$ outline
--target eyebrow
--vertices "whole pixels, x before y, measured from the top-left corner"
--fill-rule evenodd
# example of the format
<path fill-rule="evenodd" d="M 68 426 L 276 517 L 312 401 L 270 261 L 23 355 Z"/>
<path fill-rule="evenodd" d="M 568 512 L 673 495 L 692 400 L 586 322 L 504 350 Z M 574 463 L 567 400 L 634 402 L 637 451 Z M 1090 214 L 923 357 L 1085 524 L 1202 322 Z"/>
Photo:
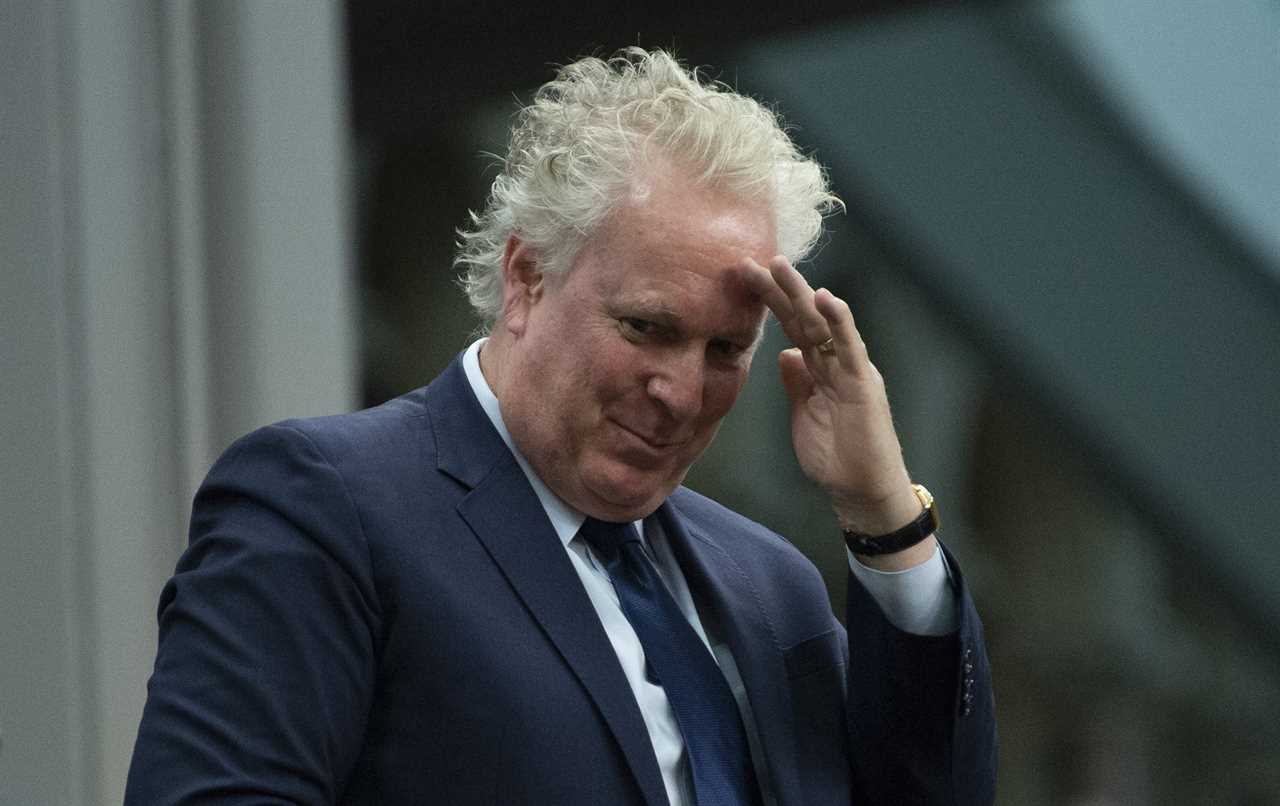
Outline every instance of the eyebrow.
<path fill-rule="evenodd" d="M 683 322 L 684 318 L 676 309 L 659 300 L 643 298 L 629 300 L 625 299 L 617 301 L 610 305 L 610 313 L 615 316 L 629 316 L 642 317 L 653 320 L 659 324 L 675 326 Z"/>

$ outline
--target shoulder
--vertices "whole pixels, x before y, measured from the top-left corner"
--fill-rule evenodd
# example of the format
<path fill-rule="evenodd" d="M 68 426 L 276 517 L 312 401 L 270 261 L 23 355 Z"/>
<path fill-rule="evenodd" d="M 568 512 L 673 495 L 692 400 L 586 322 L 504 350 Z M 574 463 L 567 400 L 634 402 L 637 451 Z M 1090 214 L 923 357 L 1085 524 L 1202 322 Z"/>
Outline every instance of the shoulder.
<path fill-rule="evenodd" d="M 765 526 L 691 489 L 681 486 L 673 492 L 667 501 L 674 513 L 695 530 L 709 530 L 735 543 L 742 543 L 763 551 L 789 556 L 803 557 L 787 539 Z"/>
<path fill-rule="evenodd" d="M 376 456 L 396 456 L 420 437 L 426 427 L 425 388 L 421 388 L 375 407 L 349 413 L 309 418 L 297 418 L 281 421 L 262 430 L 264 434 L 284 438 L 290 433 L 308 441 L 318 450 L 333 460 L 348 460 Z"/>
<path fill-rule="evenodd" d="M 344 498 L 374 484 L 394 485 L 417 468 L 431 466 L 432 440 L 424 419 L 423 391 L 420 389 L 376 407 L 356 412 L 318 417 L 288 419 L 256 429 L 232 443 L 212 467 L 203 488 L 215 485 L 254 489 L 260 494 L 275 493 L 308 498 L 340 491 Z"/>
<path fill-rule="evenodd" d="M 825 591 L 821 577 L 813 563 L 786 538 L 769 528 L 699 493 L 681 486 L 667 499 L 672 511 L 692 538 L 712 542 L 729 553 L 748 574 L 773 580 L 788 579 L 795 583 Z"/>
<path fill-rule="evenodd" d="M 377 455 L 395 455 L 416 439 L 427 428 L 425 399 L 427 386 L 373 407 L 352 412 L 303 418 L 290 418 L 259 428 L 240 438 L 227 449 L 228 455 L 258 443 L 286 444 L 295 442 L 308 445 L 331 460 L 342 461 Z"/>
<path fill-rule="evenodd" d="M 790 546 L 789 542 L 768 528 L 689 488 L 680 486 L 667 499 L 674 512 L 691 524 L 701 527 L 723 530 L 740 538 L 759 542 L 764 546 Z"/>
<path fill-rule="evenodd" d="M 790 542 L 774 531 L 706 497 L 681 487 L 668 500 L 671 514 L 687 537 L 689 549 L 711 576 L 719 580 L 722 590 L 737 607 L 756 610 L 762 614 L 777 645 L 785 649 L 817 636 L 830 636 L 829 641 L 841 642 L 843 633 L 832 611 L 830 598 L 824 580 L 815 565 Z"/>
<path fill-rule="evenodd" d="M 474 448 L 491 448 L 488 443 L 498 440 L 468 384 L 460 357 L 456 359 L 428 385 L 374 407 L 355 412 L 326 416 L 284 420 L 251 433 L 227 450 L 229 455 L 248 446 L 268 442 L 300 445 L 312 450 L 343 472 L 359 476 L 370 471 L 380 475 L 411 467 L 418 469 L 435 466 L 437 456 L 461 450 L 463 446 L 445 444 L 449 441 L 475 443 Z M 492 450 L 479 451 L 491 459 Z"/>

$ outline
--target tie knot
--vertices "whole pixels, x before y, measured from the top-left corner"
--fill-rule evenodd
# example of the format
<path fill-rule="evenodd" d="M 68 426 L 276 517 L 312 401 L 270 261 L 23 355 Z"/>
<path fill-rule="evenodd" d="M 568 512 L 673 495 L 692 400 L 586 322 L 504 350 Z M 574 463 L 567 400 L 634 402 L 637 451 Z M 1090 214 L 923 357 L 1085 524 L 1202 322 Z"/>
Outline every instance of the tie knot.
<path fill-rule="evenodd" d="M 578 532 L 606 562 L 612 561 L 619 553 L 623 545 L 629 542 L 640 542 L 640 536 L 631 523 L 620 523 L 603 521 L 588 517 Z"/>

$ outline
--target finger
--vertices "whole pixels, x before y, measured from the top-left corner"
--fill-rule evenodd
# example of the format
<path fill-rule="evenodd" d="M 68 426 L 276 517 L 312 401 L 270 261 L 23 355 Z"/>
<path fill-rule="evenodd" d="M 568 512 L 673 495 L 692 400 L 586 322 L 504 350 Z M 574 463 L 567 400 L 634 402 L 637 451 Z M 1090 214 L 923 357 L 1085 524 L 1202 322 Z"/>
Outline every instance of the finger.
<path fill-rule="evenodd" d="M 749 257 L 744 259 L 742 266 L 742 277 L 751 291 L 757 295 L 781 323 L 789 322 L 793 317 L 791 301 L 774 279 L 770 271 Z"/>
<path fill-rule="evenodd" d="M 769 270 L 775 282 L 787 297 L 791 305 L 793 329 L 798 331 L 798 335 L 788 334 L 796 345 L 805 348 L 825 342 L 831 336 L 824 317 L 814 306 L 814 290 L 784 256 L 777 256 L 769 262 Z"/>
<path fill-rule="evenodd" d="M 779 353 L 779 364 L 782 382 L 785 391 L 792 404 L 796 405 L 806 400 L 813 394 L 814 380 L 810 373 L 805 360 L 799 348 L 790 348 Z"/>
<path fill-rule="evenodd" d="M 859 373 L 869 360 L 864 342 L 855 324 L 850 308 L 845 301 L 823 288 L 815 292 L 815 307 L 824 318 L 833 340 L 834 354 L 842 368 Z"/>
<path fill-rule="evenodd" d="M 753 293 L 757 294 L 774 315 L 791 343 L 806 347 L 810 346 L 812 342 L 799 324 L 792 301 L 777 282 L 771 270 L 747 257 L 742 265 L 743 278 Z"/>

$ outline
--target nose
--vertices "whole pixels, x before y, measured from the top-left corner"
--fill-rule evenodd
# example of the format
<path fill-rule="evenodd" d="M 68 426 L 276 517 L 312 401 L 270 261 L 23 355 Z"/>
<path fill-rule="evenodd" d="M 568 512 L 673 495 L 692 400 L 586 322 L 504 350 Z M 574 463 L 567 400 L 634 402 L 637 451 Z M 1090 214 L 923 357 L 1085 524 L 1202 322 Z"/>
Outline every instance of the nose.
<path fill-rule="evenodd" d="M 675 420 L 685 420 L 697 416 L 703 406 L 705 371 L 703 350 L 691 347 L 665 353 L 660 363 L 654 370 L 648 381 L 647 388 L 649 395 L 663 405 Z"/>

